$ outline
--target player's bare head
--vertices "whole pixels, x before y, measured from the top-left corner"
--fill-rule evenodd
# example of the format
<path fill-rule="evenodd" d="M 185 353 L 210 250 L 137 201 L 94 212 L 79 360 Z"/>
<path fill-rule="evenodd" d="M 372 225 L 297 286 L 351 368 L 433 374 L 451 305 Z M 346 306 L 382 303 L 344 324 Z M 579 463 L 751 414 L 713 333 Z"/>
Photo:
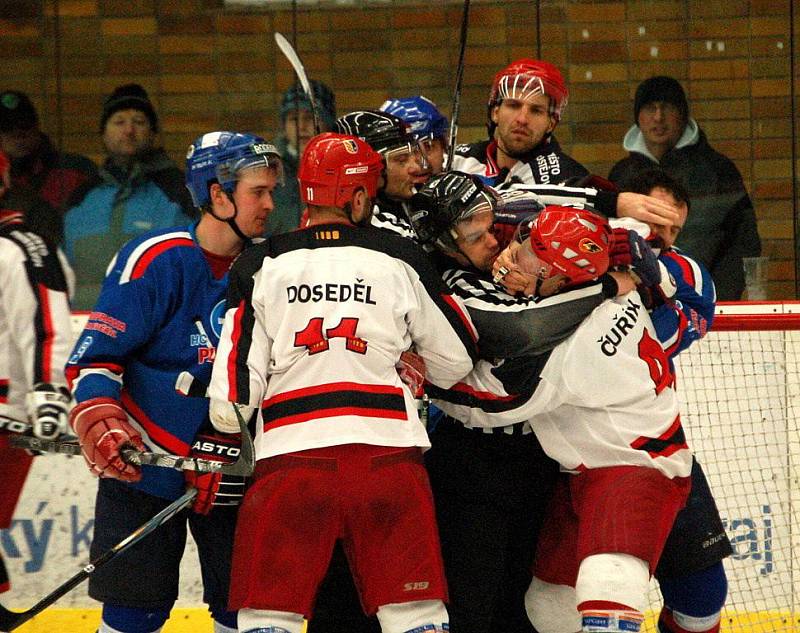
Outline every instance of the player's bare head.
<path fill-rule="evenodd" d="M 497 124 L 495 114 L 502 102 L 509 99 L 525 104 L 537 100 L 543 96 L 547 97 L 546 101 L 547 113 L 552 120 L 552 128 L 558 123 L 567 104 L 569 93 L 562 75 L 554 65 L 542 60 L 518 59 L 496 73 L 491 88 L 488 101 L 487 125 L 490 139 L 494 136 L 495 128 Z"/>
<path fill-rule="evenodd" d="M 384 195 L 392 199 L 401 200 L 410 199 L 416 188 L 427 182 L 431 172 L 425 154 L 418 141 L 410 131 L 408 125 L 397 116 L 377 110 L 361 110 L 349 113 L 337 119 L 335 124 L 337 132 L 362 139 L 374 150 L 383 156 L 386 163 L 386 181 L 383 188 Z"/>
<path fill-rule="evenodd" d="M 485 185 L 477 176 L 455 171 L 436 175 L 412 197 L 411 222 L 421 243 L 433 245 L 442 252 L 482 270 L 491 269 L 491 263 L 499 251 L 498 243 L 494 236 L 494 216 L 501 203 L 500 196 L 491 188 Z"/>
<path fill-rule="evenodd" d="M 324 133 L 311 139 L 302 156 L 298 172 L 301 199 L 308 207 L 311 219 L 323 209 L 339 211 L 354 224 L 368 224 L 371 216 L 371 201 L 377 194 L 384 168 L 383 158 L 360 138 L 336 133 Z"/>
<path fill-rule="evenodd" d="M 661 169 L 655 168 L 638 173 L 629 180 L 624 183 L 623 190 L 651 196 L 669 203 L 677 209 L 679 214 L 679 220 L 668 228 L 662 225 L 651 225 L 652 232 L 664 243 L 658 245 L 668 248 L 674 244 L 690 212 L 690 196 L 685 187 L 678 181 Z"/>
<path fill-rule="evenodd" d="M 609 241 L 611 230 L 605 218 L 588 211 L 558 206 L 548 206 L 532 219 L 523 223 L 519 236 L 521 246 L 516 253 L 516 262 L 522 272 L 532 275 L 543 281 L 556 276 L 562 276 L 566 285 L 575 285 L 594 280 L 607 271 L 609 264 Z"/>

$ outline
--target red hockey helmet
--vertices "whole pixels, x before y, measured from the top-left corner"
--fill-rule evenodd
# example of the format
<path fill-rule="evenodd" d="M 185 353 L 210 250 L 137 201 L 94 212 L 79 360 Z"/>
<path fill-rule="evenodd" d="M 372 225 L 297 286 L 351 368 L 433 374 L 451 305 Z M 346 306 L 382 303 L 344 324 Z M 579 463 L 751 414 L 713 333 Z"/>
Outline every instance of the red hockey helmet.
<path fill-rule="evenodd" d="M 490 131 L 494 130 L 494 124 L 491 119 L 492 108 L 500 104 L 504 98 L 512 98 L 524 101 L 535 95 L 544 94 L 549 97 L 549 112 L 558 123 L 567 104 L 569 94 L 561 72 L 551 63 L 541 60 L 527 59 L 523 58 L 513 62 L 496 74 L 493 81 L 488 102 L 488 115 Z"/>
<path fill-rule="evenodd" d="M 370 197 L 376 197 L 379 180 L 383 170 L 383 158 L 365 142 L 353 136 L 329 132 L 318 135 L 310 140 L 301 158 L 298 174 L 301 198 L 306 204 L 342 208 L 350 201 L 354 190 L 364 187 Z"/>
<path fill-rule="evenodd" d="M 559 274 L 565 275 L 571 285 L 590 281 L 605 273 L 609 266 L 609 258 L 611 230 L 606 218 L 584 210 L 558 206 L 546 206 L 529 224 L 530 234 L 523 243 L 518 255 L 519 264 L 527 272 L 546 278 Z M 542 262 L 548 266 L 541 267 Z"/>

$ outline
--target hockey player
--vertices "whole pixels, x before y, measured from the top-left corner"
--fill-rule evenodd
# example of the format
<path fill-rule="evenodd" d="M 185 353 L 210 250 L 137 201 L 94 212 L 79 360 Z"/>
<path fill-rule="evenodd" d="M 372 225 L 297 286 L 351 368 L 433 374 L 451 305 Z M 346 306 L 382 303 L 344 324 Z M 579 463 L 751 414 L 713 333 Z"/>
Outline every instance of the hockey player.
<path fill-rule="evenodd" d="M 573 349 L 573 340 L 605 312 L 612 312 L 611 323 L 620 315 L 626 319 L 624 330 L 635 327 L 642 340 L 652 341 L 650 353 L 661 359 L 665 355 L 651 334 L 652 326 L 645 327 L 647 319 L 641 315 L 644 311 L 635 293 L 626 292 L 622 297 L 601 303 L 575 333 L 549 353 L 520 356 L 498 356 L 494 361 L 480 360 L 472 374 L 450 391 L 431 390 L 432 395 L 442 398 L 434 401 L 448 413 L 468 427 L 473 427 L 487 431 L 502 428 L 504 432 L 514 433 L 514 427 L 502 427 L 503 422 L 515 422 L 519 433 L 524 434 L 526 425 L 524 421 L 537 414 L 547 413 L 540 421 L 533 420 L 533 427 L 548 454 L 558 460 L 563 468 L 582 470 L 604 464 L 601 460 L 595 462 L 597 446 L 592 445 L 593 432 L 581 429 L 561 435 L 558 425 L 551 426 L 553 411 L 558 412 L 571 405 L 570 397 L 575 393 L 582 395 L 596 380 L 593 371 L 599 367 L 599 362 L 592 362 L 592 354 L 598 357 L 595 335 L 591 343 L 582 339 L 580 351 L 587 362 L 579 368 L 586 374 L 568 389 L 561 384 L 553 388 L 554 394 L 560 394 L 564 401 L 550 400 L 549 381 L 556 381 L 561 374 L 561 355 Z M 559 257 L 551 258 L 544 264 L 535 260 L 531 268 L 540 281 L 532 287 L 535 295 L 546 295 L 566 283 L 570 289 L 575 282 L 582 284 L 598 278 L 608 266 L 609 248 L 608 239 L 610 232 L 601 218 L 584 212 L 568 209 L 548 208 L 539 216 L 557 232 Z M 642 531 L 653 537 L 653 541 L 641 543 L 642 548 L 635 553 L 645 555 L 646 560 L 654 564 L 672 520 L 685 494 L 683 477 L 688 474 L 690 457 L 687 450 L 671 445 L 666 433 L 668 431 L 680 439 L 679 427 L 672 428 L 678 412 L 671 410 L 675 402 L 674 394 L 670 391 L 657 401 L 666 405 L 655 425 L 665 444 L 665 459 L 654 458 L 642 451 L 637 451 L 624 444 L 617 446 L 612 442 L 605 443 L 613 460 L 605 465 L 634 464 L 639 469 L 633 477 L 635 482 L 640 475 L 646 481 L 653 479 L 658 481 L 659 490 L 668 493 L 666 500 L 656 499 L 654 505 L 666 513 L 673 512 L 672 517 L 664 516 L 664 525 L 654 531 L 650 525 Z M 519 298 L 515 303 L 510 296 L 491 291 L 491 286 L 468 270 L 461 269 L 447 274 L 450 282 L 471 296 L 466 304 L 476 306 L 489 303 L 488 298 L 505 296 L 506 312 L 518 316 L 506 318 L 512 323 L 527 311 Z M 578 613 L 573 602 L 571 612 L 565 607 L 555 614 L 549 612 L 537 602 L 535 613 L 546 616 L 533 622 L 541 632 L 562 619 L 565 623 L 559 630 L 578 630 L 581 626 L 580 620 L 575 624 Z M 475 235 L 482 227 L 478 219 L 464 226 L 464 220 L 451 211 L 442 223 L 438 235 L 447 236 L 441 229 L 451 224 L 454 217 L 460 220 L 455 234 L 471 231 Z M 638 412 L 622 424 L 628 434 L 643 435 L 640 431 L 650 431 L 641 426 L 649 420 Z M 464 253 L 464 244 L 456 244 L 461 255 L 468 258 L 471 263 L 485 268 L 491 256 L 482 257 L 479 250 L 470 248 Z M 545 527 L 542 531 L 541 542 L 549 545 L 570 526 L 565 519 L 563 525 Z M 585 602 L 599 599 L 597 589 L 602 586 L 605 571 L 600 575 L 589 569 L 589 597 Z M 653 283 L 658 275 L 653 274 L 655 258 L 636 262 L 638 273 Z M 637 596 L 638 601 L 630 600 L 637 609 L 642 610 L 648 581 L 647 564 L 645 564 L 644 584 L 634 588 L 630 596 Z M 639 404 L 641 409 L 653 412 L 655 403 L 646 400 L 646 396 L 655 391 L 645 383 L 637 392 L 628 389 L 622 393 L 638 393 L 643 400 Z M 446 198 L 450 205 L 459 206 L 459 201 L 464 198 L 461 208 L 467 213 L 471 201 L 454 188 Z M 620 278 L 614 273 L 621 291 L 633 289 L 632 281 Z M 613 417 L 593 424 L 598 431 L 605 423 L 617 424 L 621 420 Z M 454 251 L 439 237 L 439 247 L 452 256 Z M 495 326 L 497 340 L 502 340 L 508 329 Z M 481 334 L 492 331 L 476 319 L 476 326 Z M 581 421 L 573 409 L 566 417 L 568 425 L 572 419 Z M 617 471 L 601 468 L 600 475 L 616 475 Z M 555 247 L 549 236 L 537 243 Z M 606 390 L 602 390 L 598 398 L 610 397 Z M 597 476 L 591 473 L 580 481 L 591 480 Z M 513 345 L 512 336 L 506 336 L 506 345 Z M 642 445 L 657 452 L 658 446 L 650 447 L 643 440 Z M 652 368 L 655 372 L 661 365 L 653 360 Z M 585 463 L 573 463 L 577 457 L 584 457 Z M 565 570 L 571 569 L 567 558 L 563 561 Z M 595 602 L 592 607 L 601 609 L 608 607 Z M 641 368 L 649 377 L 647 364 L 643 363 Z M 578 292 L 583 286 L 579 285 L 568 292 Z M 622 604 L 629 596 L 624 596 L 616 601 Z M 651 512 L 648 518 L 659 517 L 657 513 Z M 628 569 L 624 560 L 619 569 Z M 435 180 L 419 195 L 424 195 L 429 187 L 434 184 Z M 668 482 L 677 475 L 675 485 Z M 605 359 L 600 350 L 599 361 Z M 487 230 L 490 225 L 487 221 L 483 230 Z M 660 391 L 667 391 L 670 387 L 664 386 Z M 428 200 L 428 210 L 434 210 Z M 630 521 L 635 522 L 638 518 L 633 516 Z M 538 599 L 540 593 L 531 593 Z M 626 370 L 625 377 L 632 370 Z"/>
<path fill-rule="evenodd" d="M 487 105 L 487 120 L 488 140 L 470 145 L 460 145 L 454 148 L 453 169 L 478 175 L 488 184 L 497 185 L 509 179 L 528 184 L 561 184 L 571 179 L 586 176 L 589 172 L 579 163 L 562 151 L 553 134 L 566 106 L 569 93 L 560 71 L 553 65 L 543 60 L 518 59 L 496 73 L 492 84 Z"/>
<path fill-rule="evenodd" d="M 692 468 L 692 488 L 686 507 L 678 514 L 655 573 L 664 601 L 658 624 L 661 633 L 716 633 L 720 628 L 721 611 L 727 595 L 727 580 L 722 560 L 732 553 L 731 543 L 725 532 L 717 507 L 702 468 L 695 458 Z M 689 213 L 689 195 L 680 184 L 661 170 L 649 170 L 639 174 L 628 183 L 630 190 L 664 199 L 680 209 L 680 220 L 670 232 L 654 226 L 660 240 L 661 260 L 677 281 L 677 292 L 673 299 L 681 308 L 680 315 L 663 307 L 654 310 L 651 316 L 660 340 L 668 345 L 667 351 L 673 356 L 704 336 L 713 319 L 715 304 L 715 288 L 710 274 L 704 266 L 672 246 Z"/>
<path fill-rule="evenodd" d="M 448 120 L 439 110 L 433 102 L 421 95 L 411 97 L 387 100 L 379 107 L 380 111 L 387 112 L 401 118 L 409 127 L 411 132 L 420 143 L 433 175 L 440 174 L 443 170 L 445 156 L 448 150 L 448 137 L 449 127 Z"/>
<path fill-rule="evenodd" d="M 540 382 L 531 401 L 531 425 L 548 454 L 570 475 L 559 480 L 538 544 L 533 581 L 525 599 L 529 614 L 537 631 L 638 631 L 642 622 L 649 583 L 678 510 L 683 506 L 689 491 L 692 457 L 682 430 L 668 359 L 639 294 L 632 292 L 598 307 L 572 336 L 553 350 L 540 372 Z M 609 263 L 601 242 L 595 239 L 591 248 L 581 233 L 587 221 L 571 211 L 549 216 L 546 209 L 531 225 L 531 234 L 518 253 L 525 270 L 546 280 L 558 274 L 571 283 L 586 272 L 580 259 L 589 260 L 599 273 Z"/>
<path fill-rule="evenodd" d="M 455 172 L 436 176 L 414 197 L 412 218 L 421 240 L 436 247 L 441 255 L 446 281 L 465 302 L 480 335 L 481 358 L 475 368 L 485 370 L 485 381 L 477 387 L 463 384 L 445 392 L 429 385 L 429 395 L 441 397 L 445 394 L 464 408 L 442 418 L 431 435 L 432 450 L 425 456 L 434 493 L 450 594 L 451 629 L 454 633 L 497 630 L 512 633 L 533 631 L 524 609 L 524 594 L 531 581 L 530 569 L 538 528 L 558 466 L 545 455 L 522 415 L 513 417 L 517 407 L 529 400 L 537 381 L 531 357 L 549 350 L 572 333 L 579 323 L 606 299 L 634 287 L 629 274 L 612 272 L 571 290 L 547 298 L 512 296 L 492 282 L 492 264 L 500 248 L 494 233 L 494 214 L 508 214 L 520 201 L 509 202 L 484 185 L 478 177 Z M 539 208 L 534 198 L 528 202 L 528 213 Z M 487 411 L 482 419 L 469 413 Z M 544 288 L 551 295 L 556 287 Z"/>
<path fill-rule="evenodd" d="M 368 226 L 382 167 L 382 158 L 364 142 L 352 136 L 327 134 L 312 139 L 301 161 L 300 190 L 309 209 L 310 226 L 301 231 L 278 236 L 248 250 L 233 266 L 226 317 L 210 386 L 212 422 L 219 431 L 230 432 L 237 428 L 230 401 L 249 411 L 259 409 L 255 441 L 257 456 L 255 479 L 242 505 L 234 552 L 230 606 L 239 609 L 239 627 L 242 632 L 278 631 L 300 633 L 303 617 L 311 617 L 315 595 L 337 539 L 343 540 L 366 613 L 376 613 L 384 633 L 446 630 L 445 585 L 430 491 L 420 454 L 429 444 L 409 389 L 401 381 L 394 367 L 402 352 L 413 344 L 427 366 L 429 381 L 447 387 L 472 368 L 474 332 L 462 305 L 444 286 L 424 253 L 408 240 Z"/>
<path fill-rule="evenodd" d="M 5 205 L 5 194 L 10 188 L 10 160 L 0 151 L 0 483 L 0 528 L 9 528 L 20 493 L 32 462 L 32 457 L 24 451 L 9 446 L 7 432 L 30 433 L 45 439 L 54 439 L 68 431 L 67 417 L 71 401 L 62 370 L 73 340 L 68 295 L 70 274 L 69 267 L 54 245 L 30 229 L 19 211 Z M 10 588 L 8 575 L 0 557 L 0 594 Z"/>
<path fill-rule="evenodd" d="M 418 188 L 427 182 L 431 175 L 431 169 L 419 142 L 410 131 L 408 125 L 397 116 L 376 110 L 364 110 L 349 113 L 336 120 L 336 131 L 343 134 L 353 135 L 363 140 L 385 159 L 385 181 L 376 198 L 372 221 L 373 225 L 393 231 L 405 237 L 414 238 L 414 232 L 408 217 L 409 201 Z"/>
<path fill-rule="evenodd" d="M 68 363 L 67 370 L 77 405 L 69 417 L 91 471 L 100 477 L 96 506 L 92 556 L 107 550 L 183 493 L 185 483 L 199 489 L 192 511 L 184 521 L 174 520 L 161 527 L 158 538 L 150 539 L 90 577 L 89 594 L 104 604 L 100 633 L 146 633 L 160 631 L 178 595 L 178 571 L 185 544 L 187 523 L 198 545 L 204 590 L 216 633 L 230 633 L 236 630 L 236 614 L 227 608 L 231 553 L 238 500 L 243 494 L 243 481 L 229 481 L 217 474 L 182 474 L 178 471 L 148 466 L 138 468 L 122 460 L 119 451 L 123 445 L 176 454 L 233 460 L 239 438 L 219 436 L 208 423 L 208 399 L 183 397 L 176 391 L 188 372 L 194 380 L 208 384 L 223 316 L 229 265 L 251 239 L 263 234 L 266 219 L 273 207 L 271 194 L 281 177 L 281 164 L 276 148 L 258 136 L 225 131 L 202 134 L 189 148 L 186 161 L 186 185 L 202 217 L 190 226 L 150 232 L 127 243 L 112 261 L 96 305 Z"/>

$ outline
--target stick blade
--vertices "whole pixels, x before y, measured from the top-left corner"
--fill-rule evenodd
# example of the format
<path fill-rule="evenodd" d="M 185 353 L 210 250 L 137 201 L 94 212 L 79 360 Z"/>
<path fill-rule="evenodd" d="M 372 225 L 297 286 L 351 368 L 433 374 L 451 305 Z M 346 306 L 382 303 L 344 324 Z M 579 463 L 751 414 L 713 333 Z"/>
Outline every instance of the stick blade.
<path fill-rule="evenodd" d="M 0 605 L 0 633 L 7 633 L 15 629 L 34 616 L 28 612 L 13 612 Z"/>

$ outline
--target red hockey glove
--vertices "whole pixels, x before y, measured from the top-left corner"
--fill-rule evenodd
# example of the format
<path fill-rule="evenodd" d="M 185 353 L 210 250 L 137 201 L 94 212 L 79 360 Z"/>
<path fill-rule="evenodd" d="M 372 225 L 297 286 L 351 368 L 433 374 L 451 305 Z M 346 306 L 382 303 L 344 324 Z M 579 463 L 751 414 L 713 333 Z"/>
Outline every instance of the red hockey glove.
<path fill-rule="evenodd" d="M 140 451 L 146 450 L 139 433 L 130 425 L 119 401 L 108 397 L 99 397 L 85 401 L 78 405 L 70 412 L 69 422 L 79 439 L 83 454 L 92 473 L 100 477 L 108 477 L 130 482 L 141 480 L 141 469 L 124 461 L 119 450 L 124 446 L 131 446 Z"/>
<path fill-rule="evenodd" d="M 202 514 L 208 514 L 214 506 L 236 506 L 240 504 L 245 491 L 246 477 L 227 475 L 220 473 L 199 473 L 195 471 L 184 471 L 185 479 L 188 486 L 197 489 L 198 493 L 193 503 L 193 511 Z M 241 433 L 225 434 L 205 428 L 198 432 L 192 445 L 190 456 L 228 463 L 235 462 L 239 456 L 241 444 Z"/>
<path fill-rule="evenodd" d="M 404 351 L 401 355 L 395 366 L 402 381 L 410 388 L 412 395 L 416 398 L 421 398 L 423 395 L 426 370 L 425 363 L 422 357 L 415 353 L 410 351 Z"/>

